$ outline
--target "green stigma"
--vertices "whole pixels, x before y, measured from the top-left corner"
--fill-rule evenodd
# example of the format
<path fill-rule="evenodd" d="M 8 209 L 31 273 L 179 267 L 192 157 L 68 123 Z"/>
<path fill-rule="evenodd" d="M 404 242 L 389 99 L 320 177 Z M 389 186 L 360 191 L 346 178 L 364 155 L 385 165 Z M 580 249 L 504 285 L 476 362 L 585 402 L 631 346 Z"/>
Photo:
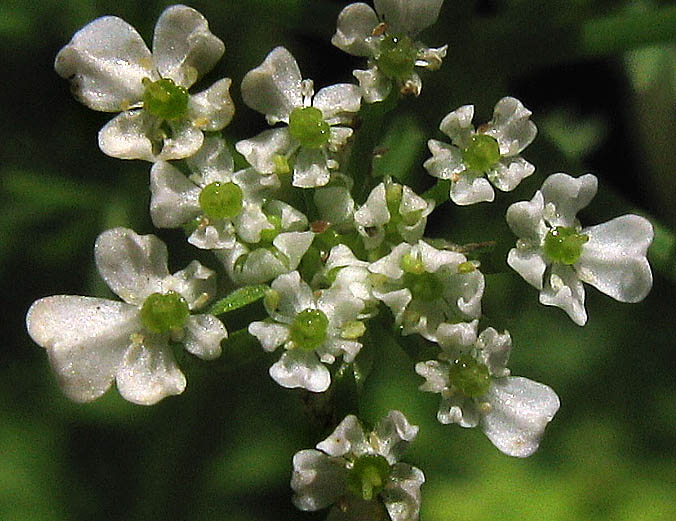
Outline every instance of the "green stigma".
<path fill-rule="evenodd" d="M 297 347 L 309 351 L 313 350 L 324 342 L 327 336 L 328 320 L 325 314 L 321 310 L 308 308 L 297 314 L 291 326 L 290 339 Z"/>
<path fill-rule="evenodd" d="M 484 134 L 474 134 L 472 137 L 468 146 L 462 150 L 462 156 L 463 162 L 469 171 L 473 171 L 486 172 L 498 162 L 501 157 L 498 142 L 491 136 Z"/>
<path fill-rule="evenodd" d="M 289 133 L 300 142 L 303 146 L 311 148 L 318 148 L 328 143 L 330 135 L 330 125 L 324 121 L 322 112 L 318 109 L 313 107 L 297 107 L 289 115 Z"/>
<path fill-rule="evenodd" d="M 548 232 L 544 242 L 544 252 L 552 261 L 570 265 L 574 264 L 579 261 L 582 251 L 582 245 L 590 239 L 587 235 L 577 233 L 574 227 L 555 227 Z"/>
<path fill-rule="evenodd" d="M 478 397 L 484 394 L 488 391 L 490 384 L 490 376 L 488 368 L 469 355 L 462 355 L 451 363 L 449 371 L 449 379 L 451 384 L 468 397 Z"/>
<path fill-rule="evenodd" d="M 353 466 L 349 471 L 347 478 L 347 489 L 356 496 L 368 501 L 372 500 L 384 487 L 386 481 L 390 473 L 390 465 L 384 457 L 379 455 L 365 455 L 358 458 L 354 461 Z"/>
<path fill-rule="evenodd" d="M 407 36 L 399 37 L 387 35 L 381 42 L 378 54 L 376 60 L 378 67 L 388 78 L 396 80 L 404 80 L 410 76 L 413 72 L 417 55 L 417 50 L 412 39 Z"/>
<path fill-rule="evenodd" d="M 189 310 L 187 302 L 182 296 L 175 292 L 170 291 L 166 294 L 158 293 L 154 293 L 147 297 L 143 304 L 140 313 L 140 318 L 143 325 L 146 329 L 154 333 L 163 333 L 182 328 L 189 315 Z"/>
<path fill-rule="evenodd" d="M 188 91 L 183 87 L 176 85 L 173 80 L 167 78 L 163 78 L 154 82 L 145 77 L 142 82 L 145 87 L 143 98 L 144 108 L 154 115 L 163 119 L 170 120 L 180 118 L 186 114 L 188 105 Z"/>
<path fill-rule="evenodd" d="M 203 188 L 199 195 L 199 205 L 205 215 L 212 219 L 231 219 L 237 216 L 241 212 L 243 205 L 243 192 L 237 185 L 231 182 L 225 183 L 215 182 L 209 184 Z"/>

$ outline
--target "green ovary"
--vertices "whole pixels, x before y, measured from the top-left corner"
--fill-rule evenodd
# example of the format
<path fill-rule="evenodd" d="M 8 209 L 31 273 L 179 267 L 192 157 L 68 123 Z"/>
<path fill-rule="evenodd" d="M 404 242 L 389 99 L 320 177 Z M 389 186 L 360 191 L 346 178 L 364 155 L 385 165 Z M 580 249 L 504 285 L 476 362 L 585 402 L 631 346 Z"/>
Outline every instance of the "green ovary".
<path fill-rule="evenodd" d="M 471 171 L 486 172 L 492 168 L 500 159 L 500 152 L 498 142 L 492 137 L 485 134 L 474 134 L 472 137 L 468 146 L 462 150 L 462 159 L 467 169 Z"/>
<path fill-rule="evenodd" d="M 199 198 L 199 205 L 205 215 L 212 219 L 231 219 L 237 216 L 241 212 L 243 205 L 243 192 L 237 185 L 231 182 L 226 183 L 214 182 L 204 187 L 200 193 Z"/>
<path fill-rule="evenodd" d="M 349 471 L 347 479 L 347 489 L 356 496 L 368 501 L 372 500 L 384 487 L 386 481 L 390 473 L 390 465 L 384 457 L 379 455 L 364 455 L 355 460 L 352 467 Z"/>
<path fill-rule="evenodd" d="M 140 318 L 143 325 L 146 329 L 154 333 L 163 333 L 182 328 L 189 315 L 189 310 L 188 305 L 184 298 L 176 292 L 171 291 L 165 294 L 159 293 L 154 293 L 147 297 L 140 311 Z"/>
<path fill-rule="evenodd" d="M 376 62 L 379 68 L 388 78 L 398 80 L 406 80 L 413 72 L 417 55 L 417 50 L 412 40 L 407 36 L 399 37 L 387 35 L 380 43 L 379 53 L 376 58 Z"/>
<path fill-rule="evenodd" d="M 328 143 L 330 136 L 330 125 L 324 121 L 322 112 L 318 109 L 313 107 L 300 107 L 294 109 L 289 116 L 289 132 L 295 138 L 304 146 L 310 148 L 318 148 Z"/>
<path fill-rule="evenodd" d="M 328 320 L 325 314 L 321 310 L 308 308 L 298 313 L 291 325 L 290 340 L 299 348 L 311 351 L 322 344 L 326 340 L 328 324 Z"/>
<path fill-rule="evenodd" d="M 586 235 L 577 233 L 575 229 L 571 227 L 555 227 L 548 232 L 544 242 L 544 252 L 552 261 L 570 265 L 574 264 L 579 261 L 582 251 L 582 247 L 590 238 Z"/>
<path fill-rule="evenodd" d="M 488 390 L 490 385 L 490 376 L 488 368 L 469 355 L 462 355 L 451 363 L 449 371 L 449 379 L 452 385 L 469 397 L 478 397 L 485 394 Z"/>
<path fill-rule="evenodd" d="M 142 81 L 145 88 L 143 98 L 144 108 L 152 114 L 163 119 L 170 120 L 177 119 L 186 115 L 188 104 L 188 93 L 186 89 L 175 84 L 173 80 L 167 78 L 163 78 L 154 82 L 147 78 Z"/>

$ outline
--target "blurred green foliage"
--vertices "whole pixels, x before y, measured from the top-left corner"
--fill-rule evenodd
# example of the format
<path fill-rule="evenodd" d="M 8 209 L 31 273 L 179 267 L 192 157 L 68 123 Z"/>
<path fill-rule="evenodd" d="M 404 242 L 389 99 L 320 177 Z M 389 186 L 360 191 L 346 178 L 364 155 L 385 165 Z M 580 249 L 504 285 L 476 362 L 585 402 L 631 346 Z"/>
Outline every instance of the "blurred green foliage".
<path fill-rule="evenodd" d="M 538 170 L 513 193 L 499 195 L 495 204 L 468 208 L 441 206 L 430 223 L 431 234 L 458 242 L 497 241 L 493 274 L 487 276 L 485 323 L 511 332 L 514 342 L 511 371 L 551 385 L 563 403 L 537 454 L 524 461 L 501 456 L 479 432 L 436 423 L 437 396 L 420 393 L 410 354 L 422 348 L 416 341 L 383 334 L 358 408 L 366 421 L 375 421 L 391 408 L 401 409 L 421 430 L 406 459 L 424 470 L 422 521 L 537 520 L 676 520 L 676 403 L 674 335 L 676 263 L 676 7 L 673 2 L 594 0 L 446 0 L 439 22 L 421 36 L 429 45 L 449 44 L 449 55 L 439 73 L 425 75 L 421 99 L 403 101 L 395 112 L 384 115 L 376 143 L 383 153 L 375 166 L 377 175 L 392 174 L 422 191 L 432 185 L 421 166 L 427 137 L 440 137 L 436 126 L 449 109 L 475 102 L 478 120 L 487 120 L 494 102 L 507 93 L 519 97 L 533 112 L 541 133 L 526 155 Z M 293 453 L 318 443 L 332 427 L 319 413 L 322 398 L 279 388 L 266 374 L 272 358 L 241 334 L 227 346 L 222 360 L 211 364 L 182 359 L 189 383 L 186 392 L 149 409 L 128 404 L 113 391 L 94 404 L 74 405 L 60 393 L 44 353 L 26 335 L 23 320 L 31 301 L 50 294 L 110 295 L 95 273 L 92 261 L 93 240 L 103 229 L 124 224 L 140 233 L 154 232 L 148 217 L 148 164 L 107 159 L 96 147 L 96 133 L 110 116 L 89 111 L 70 97 L 67 84 L 52 71 L 53 58 L 75 31 L 97 16 L 113 13 L 133 24 L 149 42 L 155 20 L 169 1 L 7 0 L 0 7 L 0 52 L 6 73 L 2 84 L 0 265 L 4 306 L 4 345 L 0 361 L 0 520 L 13 521 L 117 519 L 134 520 L 319 520 L 325 513 L 301 513 L 291 505 L 289 482 Z M 578 175 L 591 170 L 600 177 L 600 193 L 582 217 L 593 224 L 632 210 L 650 217 L 658 234 L 650 256 L 656 269 L 654 290 L 644 302 L 630 307 L 588 289 L 589 325 L 580 329 L 559 310 L 538 305 L 536 292 L 504 267 L 504 256 L 514 239 L 502 219 L 508 203 L 529 198 L 545 177 L 558 170 Z M 232 142 L 265 128 L 263 118 L 242 104 L 238 81 L 276 45 L 286 45 L 318 87 L 351 79 L 350 70 L 362 64 L 329 45 L 337 14 L 347 2 L 323 0 L 202 0 L 190 3 L 208 18 L 212 30 L 226 42 L 226 56 L 206 81 L 231 76 L 237 115 L 225 134 Z M 178 231 L 157 233 L 170 244 L 170 263 L 180 267 L 197 255 L 206 265 L 219 269 L 213 257 L 188 247 Z M 225 319 L 233 330 L 263 311 L 259 304 Z"/>

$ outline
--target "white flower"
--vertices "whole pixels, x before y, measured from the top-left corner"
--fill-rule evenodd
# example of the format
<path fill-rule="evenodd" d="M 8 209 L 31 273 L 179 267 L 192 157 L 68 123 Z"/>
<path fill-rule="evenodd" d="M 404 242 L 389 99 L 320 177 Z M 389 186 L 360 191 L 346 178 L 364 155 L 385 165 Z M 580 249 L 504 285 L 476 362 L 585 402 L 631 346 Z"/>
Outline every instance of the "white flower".
<path fill-rule="evenodd" d="M 532 200 L 515 203 L 508 208 L 506 218 L 511 229 L 518 236 L 517 247 L 510 250 L 507 263 L 529 283 L 540 291 L 540 303 L 562 308 L 577 325 L 585 325 L 587 318 L 584 302 L 585 293 L 582 281 L 590 284 L 602 292 L 621 302 L 637 302 L 645 298 L 652 286 L 652 273 L 645 253 L 653 240 L 653 229 L 649 221 L 637 215 L 625 215 L 595 226 L 583 228 L 576 217 L 577 212 L 587 206 L 596 193 L 598 180 L 590 173 L 575 179 L 562 172 L 547 178 Z"/>
<path fill-rule="evenodd" d="M 216 293 L 215 273 L 194 261 L 184 269 L 172 275 L 167 271 L 167 249 L 163 242 L 153 235 L 140 236 L 128 229 L 116 228 L 102 233 L 95 243 L 95 257 L 98 270 L 105 282 L 124 302 L 88 297 L 61 295 L 40 299 L 31 306 L 26 319 L 28 331 L 33 340 L 46 349 L 63 391 L 73 400 L 83 402 L 94 400 L 107 391 L 114 379 L 121 396 L 132 402 L 149 406 L 169 395 L 181 394 L 186 385 L 185 377 L 177 366 L 169 344 L 170 340 L 182 342 L 187 351 L 203 359 L 212 359 L 221 355 L 220 343 L 227 335 L 225 328 L 217 318 L 208 314 L 191 315 L 190 311 L 200 308 Z"/>
<path fill-rule="evenodd" d="M 249 243 L 259 242 L 263 230 L 274 230 L 274 225 L 269 222 L 262 209 L 267 194 L 280 186 L 277 177 L 258 173 L 251 168 L 232 173 L 234 169 L 233 159 L 221 138 L 210 137 L 205 139 L 204 144 L 198 153 L 187 160 L 193 174 L 189 179 L 178 169 L 165 161 L 159 161 L 151 168 L 151 194 L 150 211 L 153 222 L 158 228 L 173 228 L 188 224 L 195 228 L 187 241 L 198 248 L 209 249 L 233 248 L 237 237 Z"/>
<path fill-rule="evenodd" d="M 394 410 L 380 420 L 372 432 L 365 433 L 358 419 L 353 415 L 348 415 L 336 428 L 332 434 L 313 449 L 299 451 L 294 455 L 291 485 L 295 493 L 293 501 L 298 508 L 305 511 L 314 511 L 334 505 L 327 519 L 331 521 L 390 521 L 418 521 L 421 499 L 420 487 L 425 481 L 424 473 L 417 468 L 399 461 L 407 446 L 417 435 L 418 427 L 410 424 L 401 412 Z"/>
<path fill-rule="evenodd" d="M 414 243 L 421 239 L 424 233 L 428 215 L 433 211 L 435 205 L 433 200 L 426 200 L 416 194 L 408 186 L 395 183 L 388 179 L 374 188 L 369 195 L 366 202 L 354 213 L 354 221 L 367 249 L 376 249 L 385 242 L 389 245 L 396 245 L 403 241 L 410 243 Z"/>
<path fill-rule="evenodd" d="M 460 330 L 470 327 L 468 322 L 481 316 L 481 301 L 485 285 L 484 275 L 463 255 L 452 251 L 438 250 L 421 240 L 415 245 L 403 243 L 393 248 L 392 253 L 368 266 L 371 273 L 383 276 L 374 282 L 373 294 L 390 308 L 395 317 L 395 323 L 402 328 L 402 334 L 418 333 L 430 341 L 437 342 L 437 330 L 442 325 Z"/>
<path fill-rule="evenodd" d="M 282 172 L 289 169 L 289 162 L 293 164 L 293 186 L 307 188 L 326 185 L 330 178 L 329 170 L 339 167 L 332 154 L 342 149 L 353 132 L 347 125 L 359 110 L 362 101 L 358 86 L 349 84 L 337 84 L 321 89 L 315 96 L 312 80 L 303 80 L 297 62 L 289 51 L 281 46 L 271 51 L 261 65 L 247 73 L 242 82 L 242 97 L 248 106 L 266 115 L 267 122 L 271 125 L 281 122 L 287 126 L 266 130 L 254 138 L 240 141 L 236 144 L 236 148 L 256 170 L 265 173 Z"/>
<path fill-rule="evenodd" d="M 271 230 L 266 228 L 261 232 L 259 241 L 255 243 L 248 243 L 238 240 L 233 247 L 214 251 L 225 267 L 230 278 L 236 285 L 258 284 L 268 281 L 279 275 L 295 270 L 314 240 L 315 234 L 307 230 L 308 224 L 307 217 L 291 206 L 281 201 L 275 200 L 269 200 L 263 204 L 263 211 L 274 228 Z"/>
<path fill-rule="evenodd" d="M 374 0 L 375 11 L 365 3 L 353 3 L 345 7 L 339 15 L 336 32 L 332 39 L 333 45 L 350 54 L 368 58 L 368 70 L 356 70 L 352 72 L 358 80 L 363 93 L 364 100 L 370 103 L 381 101 L 388 97 L 394 81 L 403 93 L 418 96 L 422 88 L 422 81 L 414 69 L 419 66 L 430 70 L 438 70 L 446 54 L 447 46 L 435 49 L 413 40 L 418 33 L 436 22 L 443 0 Z"/>
<path fill-rule="evenodd" d="M 451 139 L 452 145 L 432 139 L 427 142 L 433 156 L 424 162 L 424 166 L 431 175 L 443 179 L 451 180 L 450 199 L 458 205 L 468 205 L 484 201 L 494 201 L 494 191 L 490 183 L 502 191 L 512 191 L 523 179 L 534 173 L 534 166 L 526 161 L 519 155 L 535 138 L 538 129 L 530 119 L 531 112 L 516 98 L 506 97 L 498 101 L 491 121 L 475 130 L 472 122 L 474 111 L 474 105 L 465 105 L 448 114 L 440 123 L 440 130 Z"/>
<path fill-rule="evenodd" d="M 102 128 L 99 134 L 99 146 L 106 155 L 124 159 L 141 159 L 149 161 L 181 159 L 193 155 L 202 145 L 204 131 L 218 131 L 229 123 L 234 113 L 234 106 L 229 95 L 230 79 L 222 79 L 206 90 L 191 96 L 186 90 L 212 68 L 224 52 L 224 43 L 209 31 L 206 19 L 193 8 L 175 4 L 164 11 L 156 23 L 152 54 L 136 30 L 120 18 L 109 16 L 96 19 L 76 33 L 69 44 L 57 54 L 54 70 L 61 76 L 71 80 L 74 95 L 84 104 L 95 111 L 122 112 Z"/>
<path fill-rule="evenodd" d="M 508 332 L 501 334 L 492 328 L 487 328 L 477 337 L 477 321 L 472 327 L 461 332 L 442 326 L 438 332 L 438 341 L 442 348 L 439 359 L 416 364 L 416 372 L 427 380 L 419 389 L 423 391 L 440 393 L 442 397 L 437 417 L 442 424 L 457 423 L 463 427 L 475 427 L 479 425 L 491 442 L 501 451 L 510 456 L 527 457 L 536 451 L 547 424 L 552 420 L 560 405 L 559 399 L 555 392 L 547 386 L 521 377 L 512 377 L 506 366 L 511 350 L 511 338 Z"/>
<path fill-rule="evenodd" d="M 271 290 L 264 301 L 272 320 L 252 322 L 247 330 L 259 340 L 264 350 L 272 352 L 283 344 L 285 351 L 279 360 L 270 369 L 270 375 L 281 386 L 289 388 L 303 388 L 313 392 L 322 392 L 329 388 L 331 377 L 325 364 L 332 364 L 338 356 L 343 356 L 343 361 L 352 362 L 363 345 L 357 340 L 365 331 L 365 326 L 356 319 L 364 306 L 363 302 L 347 291 L 323 290 L 314 294 L 308 285 L 302 281 L 297 271 L 278 276 L 271 284 Z"/>

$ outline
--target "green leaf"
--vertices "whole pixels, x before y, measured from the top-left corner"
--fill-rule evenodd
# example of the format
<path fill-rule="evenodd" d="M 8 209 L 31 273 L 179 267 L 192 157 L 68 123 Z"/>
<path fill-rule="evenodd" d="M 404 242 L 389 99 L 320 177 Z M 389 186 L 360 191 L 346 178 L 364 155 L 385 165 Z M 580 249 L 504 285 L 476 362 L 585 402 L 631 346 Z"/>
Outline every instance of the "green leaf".
<path fill-rule="evenodd" d="M 268 286 L 264 285 L 254 285 L 237 289 L 224 298 L 214 303 L 209 311 L 209 314 L 216 315 L 220 315 L 241 308 L 259 300 L 264 297 Z"/>

